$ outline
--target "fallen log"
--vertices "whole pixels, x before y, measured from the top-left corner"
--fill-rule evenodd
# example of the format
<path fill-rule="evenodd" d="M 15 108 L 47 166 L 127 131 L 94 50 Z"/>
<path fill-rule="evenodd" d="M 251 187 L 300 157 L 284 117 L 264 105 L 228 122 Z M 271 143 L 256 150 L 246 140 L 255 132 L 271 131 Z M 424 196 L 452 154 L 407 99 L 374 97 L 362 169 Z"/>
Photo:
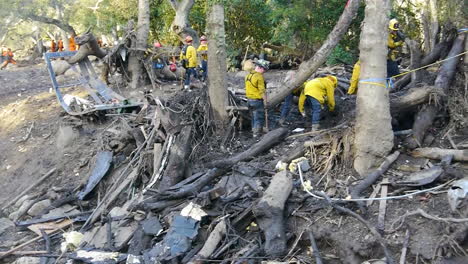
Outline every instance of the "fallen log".
<path fill-rule="evenodd" d="M 192 132 L 192 126 L 184 126 L 175 141 L 175 144 L 171 147 L 167 166 L 159 186 L 159 190 L 164 190 L 176 184 L 181 181 L 184 177 L 186 169 L 189 163 L 188 157 L 191 151 L 190 141 Z"/>
<path fill-rule="evenodd" d="M 405 139 L 405 146 L 409 149 L 413 149 L 422 146 L 422 143 L 427 130 L 431 127 L 434 120 L 438 111 L 437 107 L 434 105 L 425 105 L 416 115 L 415 122 L 414 120 L 412 131 L 413 131 L 411 136 Z"/>
<path fill-rule="evenodd" d="M 373 184 L 390 166 L 398 157 L 400 154 L 399 150 L 394 152 L 394 153 L 385 158 L 384 162 L 380 165 L 378 169 L 367 175 L 365 179 L 364 179 L 358 184 L 356 186 L 352 187 L 350 193 L 352 198 L 355 199 L 360 198 L 361 193 Z"/>
<path fill-rule="evenodd" d="M 189 262 L 190 263 L 204 263 L 203 259 L 208 259 L 215 250 L 221 240 L 226 233 L 227 232 L 226 223 L 224 219 L 222 219 L 215 227 L 207 239 L 202 248 L 194 258 L 194 260 Z"/>
<path fill-rule="evenodd" d="M 392 115 L 398 114 L 409 110 L 415 107 L 424 103 L 428 102 L 431 96 L 436 95 L 444 95 L 443 90 L 439 88 L 432 86 L 425 86 L 421 87 L 413 88 L 401 93 L 395 93 L 391 95 L 390 102 L 390 108 Z"/>
<path fill-rule="evenodd" d="M 87 32 L 83 34 L 75 37 L 76 44 L 80 45 L 78 52 L 72 57 L 67 60 L 68 63 L 73 64 L 74 64 L 80 61 L 86 57 L 90 55 L 93 55 L 101 59 L 105 57 L 107 54 L 107 52 L 99 47 L 97 40 L 93 34 L 89 32 Z"/>
<path fill-rule="evenodd" d="M 288 132 L 288 128 L 278 128 L 264 135 L 259 142 L 258 142 L 245 151 L 234 156 L 226 159 L 220 160 L 215 161 L 207 164 L 207 167 L 222 168 L 229 168 L 240 161 L 244 161 L 249 160 L 255 158 L 259 154 L 269 149 L 280 141 L 285 138 Z"/>
<path fill-rule="evenodd" d="M 253 210 L 255 216 L 260 228 L 264 232 L 265 240 L 264 250 L 266 255 L 272 257 L 276 257 L 283 256 L 286 252 L 286 239 L 284 221 L 284 209 L 285 203 L 289 196 L 292 189 L 292 178 L 289 172 L 285 170 L 274 175 L 269 186 L 260 200 Z"/>
<path fill-rule="evenodd" d="M 446 156 L 448 155 L 452 155 L 453 156 L 453 160 L 460 161 L 468 161 L 468 150 L 455 150 L 451 149 L 431 148 L 417 148 L 411 152 L 411 155 L 415 157 L 425 158 L 436 159 L 442 159 Z"/>

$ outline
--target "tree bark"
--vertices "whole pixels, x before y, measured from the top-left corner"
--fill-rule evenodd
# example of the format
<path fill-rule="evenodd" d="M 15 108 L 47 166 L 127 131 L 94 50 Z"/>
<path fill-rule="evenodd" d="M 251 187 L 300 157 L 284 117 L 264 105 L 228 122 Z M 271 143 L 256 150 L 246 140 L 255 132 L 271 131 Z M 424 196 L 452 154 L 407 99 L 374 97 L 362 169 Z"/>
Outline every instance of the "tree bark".
<path fill-rule="evenodd" d="M 161 190 L 165 190 L 181 181 L 183 179 L 187 165 L 189 164 L 188 157 L 191 151 L 190 143 L 192 128 L 191 126 L 185 126 L 181 131 L 177 137 L 176 141 L 170 151 L 168 163 L 166 170 L 162 178 L 159 189 Z"/>
<path fill-rule="evenodd" d="M 359 174 L 363 176 L 369 173 L 382 159 L 386 157 L 393 147 L 393 133 L 391 123 L 391 119 L 389 101 L 389 92 L 386 86 L 386 58 L 387 60 L 388 17 L 381 14 L 387 14 L 389 10 L 390 1 L 386 0 L 367 0 L 366 4 L 364 24 L 361 36 L 360 46 L 361 74 L 361 80 L 372 79 L 377 81 L 361 82 L 357 95 L 357 110 L 355 132 L 355 154 L 354 167 Z M 379 141 L 379 145 L 374 143 Z"/>
<path fill-rule="evenodd" d="M 290 94 L 294 89 L 300 86 L 324 63 L 329 55 L 341 39 L 346 32 L 354 17 L 357 13 L 360 4 L 360 0 L 350 0 L 347 6 L 344 10 L 340 18 L 332 31 L 328 36 L 326 41 L 314 55 L 311 59 L 303 62 L 299 67 L 295 80 L 274 94 L 270 96 L 272 98 L 267 101 L 266 107 L 271 108 L 282 102 L 284 98 Z"/>
<path fill-rule="evenodd" d="M 431 50 L 435 48 L 435 46 L 438 42 L 438 38 L 437 37 L 440 29 L 439 27 L 437 10 L 437 0 L 429 0 L 430 14 L 430 20 L 431 20 L 429 29 L 430 31 L 430 46 Z"/>
<path fill-rule="evenodd" d="M 176 13 L 173 21 L 171 27 L 172 31 L 178 35 L 181 39 L 185 39 L 185 37 L 189 35 L 193 38 L 193 45 L 197 48 L 199 44 L 199 40 L 197 32 L 191 28 L 189 21 L 189 13 L 195 2 L 194 0 L 167 0 Z"/>
<path fill-rule="evenodd" d="M 215 120 L 216 120 L 219 128 L 224 127 L 225 124 L 228 118 L 228 114 L 226 110 L 228 96 L 227 92 L 226 69 L 227 71 L 226 60 L 225 27 L 224 26 L 224 6 L 221 4 L 213 4 L 208 19 L 208 47 L 209 45 L 208 54 L 208 74 L 209 86 L 208 88 L 210 101 Z"/>
<path fill-rule="evenodd" d="M 134 89 L 138 88 L 141 82 L 142 77 L 144 70 L 143 60 L 144 55 L 147 45 L 149 30 L 150 17 L 149 12 L 149 0 L 138 0 L 138 20 L 136 32 L 136 43 L 132 43 L 132 50 L 130 53 L 128 68 L 132 78 L 131 81 L 131 88 Z"/>
<path fill-rule="evenodd" d="M 411 57 L 411 64 L 410 68 L 413 69 L 419 68 L 421 65 L 421 61 L 422 53 L 419 47 L 419 44 L 414 40 L 408 38 L 404 41 L 410 49 Z M 420 70 L 413 72 L 411 74 L 411 86 L 415 86 L 421 81 L 422 77 L 422 73 Z"/>

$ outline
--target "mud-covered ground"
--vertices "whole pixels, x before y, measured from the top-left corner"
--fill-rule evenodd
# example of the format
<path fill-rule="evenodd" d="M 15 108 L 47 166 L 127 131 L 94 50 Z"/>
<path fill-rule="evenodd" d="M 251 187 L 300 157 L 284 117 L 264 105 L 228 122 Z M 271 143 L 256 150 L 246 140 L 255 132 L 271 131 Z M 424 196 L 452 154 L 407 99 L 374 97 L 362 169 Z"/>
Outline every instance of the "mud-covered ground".
<path fill-rule="evenodd" d="M 86 180 L 95 155 L 102 147 L 102 134 L 115 119 L 89 116 L 82 118 L 67 116 L 58 103 L 54 93 L 50 92 L 51 85 L 45 66 L 42 64 L 24 67 L 12 67 L 0 72 L 1 87 L 0 92 L 0 205 L 7 202 L 52 168 L 57 168 L 57 173 L 31 192 L 43 195 L 48 192 L 77 188 Z M 465 263 L 466 258 L 449 262 L 449 257 L 466 255 L 468 250 L 468 237 L 458 237 L 467 235 L 468 222 L 456 223 L 425 218 L 418 215 L 408 216 L 399 227 L 397 220 L 406 213 L 421 209 L 430 215 L 445 218 L 468 218 L 467 211 L 454 213 L 449 210 L 445 186 L 438 191 L 387 201 L 383 235 L 394 256 L 399 257 L 406 238 L 408 242 L 407 263 L 434 263 L 444 255 L 446 263 Z M 303 199 L 288 202 L 286 208 L 287 220 L 287 232 L 295 235 L 287 244 L 296 245 L 285 260 L 295 260 L 304 263 L 315 263 L 310 252 L 309 231 L 313 231 L 325 263 L 360 263 L 383 256 L 379 243 L 364 225 L 355 219 L 330 209 L 327 205 L 304 194 L 297 175 L 293 192 Z M 315 189 L 327 191 L 330 196 L 339 195 L 345 196 L 349 191 L 348 187 L 358 180 L 359 176 L 348 166 L 337 166 Z M 205 155 L 196 158 L 200 163 L 241 151 L 256 142 L 250 135 L 250 131 L 237 131 L 234 138 L 227 143 L 227 150 L 222 151 L 213 143 L 204 146 Z M 261 165 L 267 171 L 273 171 L 275 159 L 311 137 L 304 137 L 299 139 L 289 138 L 262 156 L 255 158 L 252 162 Z M 430 160 L 413 158 L 403 151 L 401 156 L 384 176 L 392 182 L 402 178 L 410 173 L 401 169 L 406 166 L 424 167 Z M 332 116 L 325 112 L 324 128 L 330 128 L 349 118 L 353 111 L 355 102 L 353 97 L 337 97 L 338 115 Z M 2 251 L 33 237 L 31 232 L 10 228 L 0 235 Z M 436 139 L 429 146 L 450 147 L 450 143 L 444 135 L 447 131 L 448 120 L 441 115 L 432 131 Z M 301 118 L 294 106 L 287 126 L 291 129 L 308 127 L 308 121 Z M 367 221 L 373 225 L 377 224 L 380 202 L 376 201 L 370 204 L 365 216 Z M 272 89 L 279 88 L 286 73 L 282 71 L 270 71 L 265 78 L 272 83 Z M 180 83 L 168 82 L 155 95 L 169 96 L 180 89 Z M 242 89 L 244 76 L 239 73 L 229 73 L 229 88 Z M 466 141 L 466 128 L 454 127 L 451 132 L 456 144 Z M 304 176 L 313 183 L 318 183 L 323 176 L 310 170 Z M 389 186 L 389 195 L 400 195 L 417 188 L 402 190 L 395 186 Z M 467 175 L 467 163 L 456 162 L 455 167 L 459 173 Z M 122 90 L 123 94 L 141 98 L 143 92 Z M 442 181 L 424 187 L 430 188 L 450 181 L 449 175 Z M 83 95 L 79 88 L 71 88 L 66 93 Z M 271 113 L 274 127 L 278 113 L 277 109 Z M 37 244 L 23 250 L 36 250 L 41 248 L 42 244 Z M 363 214 L 356 205 L 344 205 L 351 209 Z M 6 217 L 13 211 L 6 207 L 1 217 Z M 341 163 L 353 164 L 351 160 L 341 160 Z M 363 196 L 370 197 L 372 190 L 368 190 Z M 461 84 L 461 80 L 457 80 L 456 86 Z M 58 244 L 59 238 L 53 243 Z M 352 138 L 347 139 L 352 143 Z"/>

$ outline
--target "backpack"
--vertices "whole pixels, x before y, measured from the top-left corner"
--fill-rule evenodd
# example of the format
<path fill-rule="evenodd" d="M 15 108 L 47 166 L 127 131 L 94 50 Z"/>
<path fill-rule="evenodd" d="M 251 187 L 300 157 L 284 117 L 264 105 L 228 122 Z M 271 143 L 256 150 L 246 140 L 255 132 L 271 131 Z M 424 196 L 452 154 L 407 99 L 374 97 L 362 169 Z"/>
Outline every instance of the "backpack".
<path fill-rule="evenodd" d="M 188 65 L 188 60 L 185 58 L 181 60 L 181 64 L 183 68 L 187 69 Z M 187 53 L 188 45 L 184 45 L 182 49 L 182 53 L 184 56 L 184 57 L 188 56 L 185 54 Z"/>

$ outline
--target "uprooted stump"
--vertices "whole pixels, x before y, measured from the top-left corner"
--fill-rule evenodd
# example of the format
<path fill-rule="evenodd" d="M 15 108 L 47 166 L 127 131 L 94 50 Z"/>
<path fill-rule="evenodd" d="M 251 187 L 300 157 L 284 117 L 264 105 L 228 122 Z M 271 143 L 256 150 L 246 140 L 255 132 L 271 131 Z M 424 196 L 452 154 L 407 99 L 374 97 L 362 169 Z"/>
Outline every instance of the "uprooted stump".
<path fill-rule="evenodd" d="M 292 189 L 292 178 L 290 172 L 285 170 L 274 175 L 269 186 L 260 200 L 253 210 L 260 228 L 261 228 L 265 236 L 265 243 L 264 250 L 267 255 L 272 257 L 281 256 L 285 254 L 287 248 L 286 243 L 287 242 L 285 233 L 284 220 L 284 205 L 289 196 Z"/>

